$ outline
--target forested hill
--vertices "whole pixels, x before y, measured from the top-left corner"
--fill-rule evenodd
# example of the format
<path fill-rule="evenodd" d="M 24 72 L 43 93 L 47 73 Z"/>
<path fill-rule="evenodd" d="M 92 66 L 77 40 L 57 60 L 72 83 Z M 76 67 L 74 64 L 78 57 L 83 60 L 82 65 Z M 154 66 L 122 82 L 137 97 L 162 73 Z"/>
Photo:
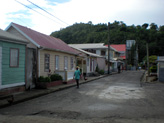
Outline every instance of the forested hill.
<path fill-rule="evenodd" d="M 96 42 L 94 43 L 102 42 L 106 42 L 107 40 L 108 33 L 107 29 L 107 25 L 106 24 L 102 24 L 94 25 L 90 22 L 88 23 L 79 23 L 73 24 L 73 25 L 59 31 L 55 32 L 54 31 L 51 35 L 57 38 L 59 38 L 63 40 L 64 41 L 69 44 L 69 43 L 73 44 L 78 43 L 91 43 Z"/>
<path fill-rule="evenodd" d="M 113 44 L 121 44 L 126 43 L 126 40 L 136 40 L 138 44 L 139 49 L 139 53 L 140 61 L 146 54 L 146 41 L 150 42 L 149 43 L 150 55 L 164 55 L 164 50 L 163 52 L 164 46 L 164 26 L 159 27 L 155 24 L 154 23 L 148 24 L 146 23 L 142 25 L 134 26 L 135 25 L 128 26 L 124 23 L 122 22 L 116 21 L 110 24 L 110 43 Z M 107 44 L 108 40 L 108 28 L 107 24 L 97 24 L 95 25 L 91 23 L 93 22 L 89 22 L 87 23 L 76 23 L 71 26 L 68 27 L 60 30 L 61 31 L 52 32 L 51 36 L 62 39 L 64 41 L 68 44 L 83 43 L 103 43 Z"/>

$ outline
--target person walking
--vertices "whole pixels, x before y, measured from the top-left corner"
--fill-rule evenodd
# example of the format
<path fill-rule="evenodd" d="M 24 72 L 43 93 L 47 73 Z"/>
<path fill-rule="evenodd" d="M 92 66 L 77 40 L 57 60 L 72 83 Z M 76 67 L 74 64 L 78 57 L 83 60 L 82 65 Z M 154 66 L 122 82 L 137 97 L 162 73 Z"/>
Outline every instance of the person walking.
<path fill-rule="evenodd" d="M 77 66 L 75 73 L 74 71 L 74 77 L 76 81 L 77 87 L 78 89 L 79 87 L 79 82 L 80 76 L 81 74 L 79 69 L 78 68 Z"/>

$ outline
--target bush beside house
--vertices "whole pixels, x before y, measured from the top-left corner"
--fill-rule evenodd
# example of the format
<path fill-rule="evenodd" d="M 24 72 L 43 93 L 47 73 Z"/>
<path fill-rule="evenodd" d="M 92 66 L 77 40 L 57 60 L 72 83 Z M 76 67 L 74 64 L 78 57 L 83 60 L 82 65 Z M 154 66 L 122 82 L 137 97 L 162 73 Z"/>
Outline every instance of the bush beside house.
<path fill-rule="evenodd" d="M 60 85 L 63 83 L 63 79 L 62 76 L 61 76 L 57 74 L 53 74 L 49 77 L 40 76 L 38 79 L 37 86 L 37 88 L 47 89 L 46 88 L 55 86 Z"/>
<path fill-rule="evenodd" d="M 157 73 L 157 67 L 158 66 L 154 65 L 150 67 L 150 72 L 155 73 Z"/>

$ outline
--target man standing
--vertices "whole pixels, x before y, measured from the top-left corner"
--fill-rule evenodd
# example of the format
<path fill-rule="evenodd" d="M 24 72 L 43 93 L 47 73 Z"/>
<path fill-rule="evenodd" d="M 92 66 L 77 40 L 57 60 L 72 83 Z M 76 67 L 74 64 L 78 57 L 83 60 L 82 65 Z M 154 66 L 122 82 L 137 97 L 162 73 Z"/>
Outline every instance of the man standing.
<path fill-rule="evenodd" d="M 77 88 L 79 88 L 79 82 L 80 76 L 81 74 L 79 69 L 78 68 L 77 66 L 75 73 L 74 71 L 74 77 L 76 81 L 77 85 Z"/>

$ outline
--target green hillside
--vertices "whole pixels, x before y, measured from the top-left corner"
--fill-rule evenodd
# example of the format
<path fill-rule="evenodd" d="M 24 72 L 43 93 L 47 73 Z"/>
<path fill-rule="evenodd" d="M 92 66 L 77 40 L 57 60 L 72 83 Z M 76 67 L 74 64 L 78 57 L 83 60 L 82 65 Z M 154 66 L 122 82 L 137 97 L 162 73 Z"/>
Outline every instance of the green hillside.
<path fill-rule="evenodd" d="M 146 23 L 142 25 L 136 25 L 138 26 L 133 25 L 129 26 L 122 22 L 116 21 L 110 24 L 110 32 L 109 30 L 110 38 L 110 43 L 113 44 L 125 44 L 127 39 L 128 40 L 136 40 L 138 45 L 139 51 L 139 59 L 141 62 L 143 58 L 146 54 L 146 41 L 150 43 L 149 44 L 150 55 L 164 55 L 164 26 L 162 26 L 158 27 L 156 24 L 152 23 L 150 25 Z M 76 23 L 66 28 L 62 29 L 59 31 L 52 32 L 51 36 L 62 39 L 64 41 L 68 44 L 83 43 L 103 43 L 107 44 L 108 42 L 108 25 L 106 24 L 97 24 L 95 25 L 91 23 L 93 22 L 90 22 L 86 23 Z"/>

